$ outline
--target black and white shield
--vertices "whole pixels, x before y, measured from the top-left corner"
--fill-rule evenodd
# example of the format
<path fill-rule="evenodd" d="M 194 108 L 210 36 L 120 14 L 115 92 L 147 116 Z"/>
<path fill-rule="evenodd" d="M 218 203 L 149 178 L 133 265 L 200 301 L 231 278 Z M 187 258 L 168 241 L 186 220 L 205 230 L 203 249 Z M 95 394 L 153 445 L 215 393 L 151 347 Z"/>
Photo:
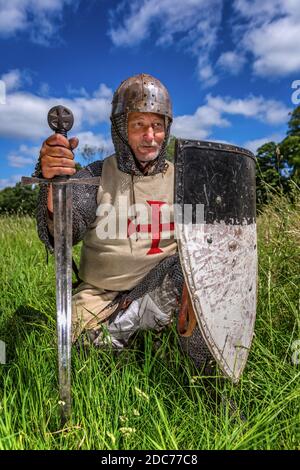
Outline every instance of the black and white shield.
<path fill-rule="evenodd" d="M 208 347 L 224 374 L 234 382 L 238 381 L 244 369 L 252 341 L 256 312 L 257 268 L 257 248 L 255 215 L 256 211 L 255 198 L 255 158 L 251 152 L 235 146 L 210 142 L 187 140 L 177 140 L 175 159 L 175 225 L 181 263 L 185 279 L 201 333 Z"/>

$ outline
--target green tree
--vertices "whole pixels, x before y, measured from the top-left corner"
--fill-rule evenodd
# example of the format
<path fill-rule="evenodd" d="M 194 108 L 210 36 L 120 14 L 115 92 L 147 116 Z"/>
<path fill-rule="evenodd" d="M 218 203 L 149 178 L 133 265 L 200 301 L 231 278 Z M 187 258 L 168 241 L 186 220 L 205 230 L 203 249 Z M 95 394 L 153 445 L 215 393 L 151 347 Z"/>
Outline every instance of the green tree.
<path fill-rule="evenodd" d="M 259 205 L 269 202 L 269 198 L 274 192 L 278 190 L 282 191 L 285 183 L 283 174 L 284 164 L 278 144 L 274 142 L 268 142 L 260 147 L 257 151 L 257 160 L 256 183 L 256 187 L 257 201 Z"/>
<path fill-rule="evenodd" d="M 288 124 L 289 129 L 287 133 L 289 135 L 296 136 L 300 137 L 300 106 L 299 106 L 295 108 L 292 113 L 288 113 L 292 116 L 291 117 L 289 121 Z"/>
<path fill-rule="evenodd" d="M 300 106 L 297 106 L 291 114 L 290 112 L 291 117 L 288 123 L 288 128 L 287 137 L 281 142 L 280 146 L 280 150 L 287 164 L 289 171 L 289 177 L 292 178 L 298 185 L 300 182 Z"/>
<path fill-rule="evenodd" d="M 271 195 L 275 192 L 289 193 L 294 183 L 299 185 L 300 181 L 300 105 L 290 114 L 291 118 L 288 122 L 288 127 L 287 136 L 280 143 L 268 142 L 261 146 L 257 151 L 257 171 L 256 175 L 257 195 L 258 206 L 268 203 Z"/>
<path fill-rule="evenodd" d="M 101 160 L 104 158 L 105 150 L 103 146 L 98 146 L 100 147 L 94 146 L 90 146 L 86 144 L 81 150 L 80 153 L 87 165 L 97 160 Z"/>
<path fill-rule="evenodd" d="M 37 199 L 39 190 L 38 187 L 27 186 L 22 186 L 21 183 L 17 183 L 14 187 L 7 187 L 0 191 L 0 214 L 13 214 L 17 213 L 22 214 L 27 214 L 33 216 L 35 213 L 37 203 Z"/>
<path fill-rule="evenodd" d="M 166 153 L 166 157 L 168 161 L 174 162 L 175 149 L 175 145 L 176 137 L 171 135 L 167 146 Z"/>

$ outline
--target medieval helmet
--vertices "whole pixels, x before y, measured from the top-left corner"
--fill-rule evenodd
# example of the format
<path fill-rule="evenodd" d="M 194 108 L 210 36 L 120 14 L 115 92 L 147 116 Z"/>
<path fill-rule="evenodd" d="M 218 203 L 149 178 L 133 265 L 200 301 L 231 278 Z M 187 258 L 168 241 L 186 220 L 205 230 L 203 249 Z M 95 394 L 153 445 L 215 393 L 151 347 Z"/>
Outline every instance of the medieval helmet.
<path fill-rule="evenodd" d="M 127 173 L 141 175 L 142 173 L 138 167 L 137 162 L 128 142 L 127 128 L 128 122 L 128 114 L 131 112 L 148 112 L 160 114 L 165 117 L 165 138 L 162 144 L 159 154 L 153 164 L 151 170 L 151 175 L 164 171 L 166 164 L 165 160 L 166 150 L 172 119 L 172 107 L 170 98 L 167 89 L 159 80 L 152 76 L 147 74 L 140 74 L 129 78 L 122 82 L 114 94 L 112 104 L 111 120 L 112 124 L 112 139 L 115 147 L 119 169 Z"/>

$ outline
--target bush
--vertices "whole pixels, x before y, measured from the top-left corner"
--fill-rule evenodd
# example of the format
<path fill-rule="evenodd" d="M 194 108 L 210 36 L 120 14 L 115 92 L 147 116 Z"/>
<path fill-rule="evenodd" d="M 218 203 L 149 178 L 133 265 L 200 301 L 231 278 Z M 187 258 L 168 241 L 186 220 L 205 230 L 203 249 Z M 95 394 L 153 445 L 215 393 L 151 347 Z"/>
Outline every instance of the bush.
<path fill-rule="evenodd" d="M 35 213 L 37 203 L 37 199 L 39 191 L 39 187 L 23 186 L 18 182 L 15 187 L 7 187 L 0 191 L 0 214 L 21 214 L 33 216 Z"/>

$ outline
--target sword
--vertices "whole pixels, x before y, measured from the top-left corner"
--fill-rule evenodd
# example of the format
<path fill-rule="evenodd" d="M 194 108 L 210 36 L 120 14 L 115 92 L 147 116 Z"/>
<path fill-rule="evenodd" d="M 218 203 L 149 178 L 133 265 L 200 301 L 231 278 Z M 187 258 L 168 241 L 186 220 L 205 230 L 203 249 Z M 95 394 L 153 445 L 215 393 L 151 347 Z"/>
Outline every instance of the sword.
<path fill-rule="evenodd" d="M 71 326 L 72 304 L 72 184 L 86 184 L 99 185 L 99 177 L 84 178 L 80 179 L 73 178 L 68 176 L 57 176 L 51 179 L 32 177 L 22 177 L 21 182 L 23 185 L 30 184 L 52 184 L 53 190 L 53 214 L 54 236 L 54 248 L 56 275 L 56 296 L 57 330 L 58 366 L 60 406 L 61 421 L 63 426 L 70 419 L 71 413 Z M 63 106 L 56 106 L 51 108 L 48 114 L 48 123 L 51 129 L 67 137 L 67 132 L 72 128 L 74 120 L 72 112 L 67 108 Z"/>

